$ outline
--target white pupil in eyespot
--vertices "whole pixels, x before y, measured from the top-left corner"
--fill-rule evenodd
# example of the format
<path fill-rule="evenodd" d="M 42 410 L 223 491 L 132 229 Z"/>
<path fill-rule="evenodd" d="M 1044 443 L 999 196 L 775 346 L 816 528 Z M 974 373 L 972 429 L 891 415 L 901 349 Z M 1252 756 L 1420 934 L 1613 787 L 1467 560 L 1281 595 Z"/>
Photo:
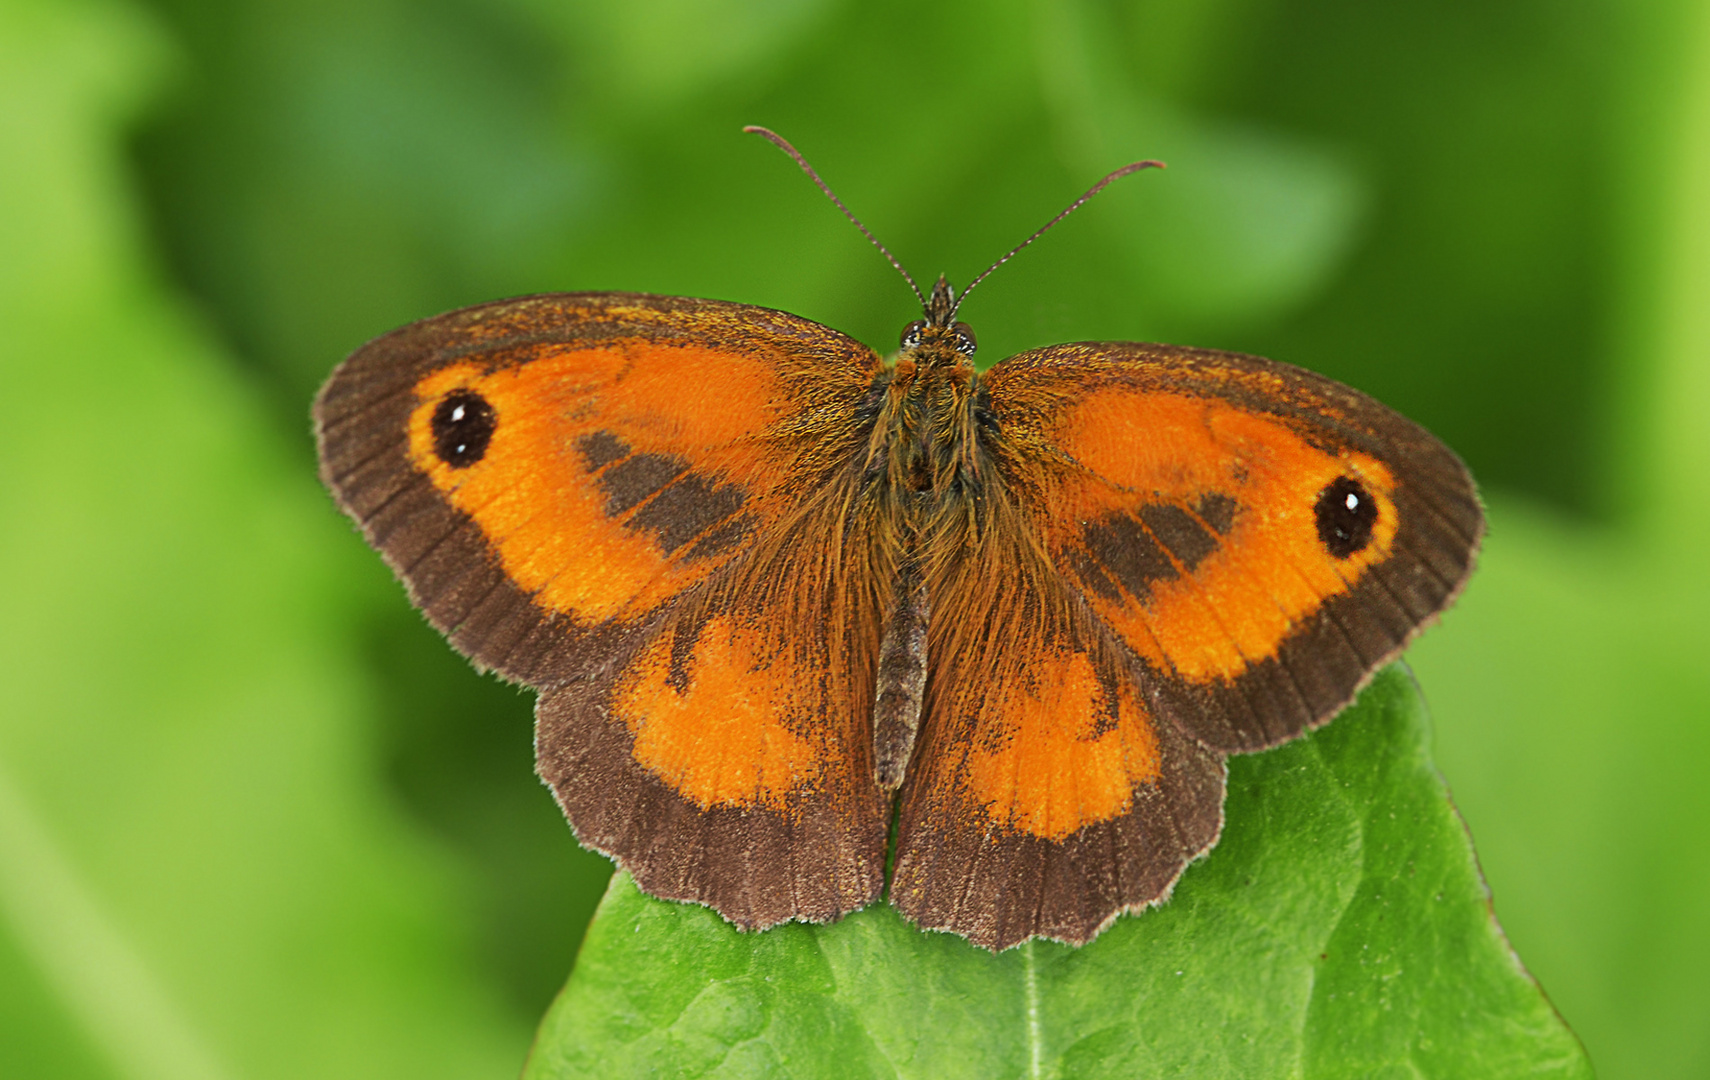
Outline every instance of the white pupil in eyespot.
<path fill-rule="evenodd" d="M 1357 495 L 1353 493 L 1349 493 L 1346 497 L 1345 506 L 1350 511 L 1356 511 L 1359 506 L 1359 499 Z"/>
<path fill-rule="evenodd" d="M 461 404 L 455 406 L 451 414 L 450 420 L 455 423 L 463 420 L 465 416 L 465 406 Z"/>

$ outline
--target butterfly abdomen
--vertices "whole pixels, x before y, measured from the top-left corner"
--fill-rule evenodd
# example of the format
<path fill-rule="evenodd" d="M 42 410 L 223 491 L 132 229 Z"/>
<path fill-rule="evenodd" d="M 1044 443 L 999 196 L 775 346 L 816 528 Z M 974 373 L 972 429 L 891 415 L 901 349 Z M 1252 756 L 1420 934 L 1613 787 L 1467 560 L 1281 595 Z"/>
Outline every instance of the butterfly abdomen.
<path fill-rule="evenodd" d="M 984 489 L 993 474 L 987 440 L 995 431 L 995 419 L 984 407 L 984 392 L 967 358 L 951 351 L 942 356 L 928 346 L 902 358 L 895 369 L 872 438 L 867 472 L 878 489 L 871 494 L 886 523 L 879 533 L 890 546 L 883 559 L 893 570 L 891 593 L 883 620 L 874 702 L 874 775 L 883 791 L 894 791 L 903 783 L 914 746 L 925 699 L 928 670 L 927 637 L 932 615 L 931 593 L 967 555 L 983 527 Z"/>

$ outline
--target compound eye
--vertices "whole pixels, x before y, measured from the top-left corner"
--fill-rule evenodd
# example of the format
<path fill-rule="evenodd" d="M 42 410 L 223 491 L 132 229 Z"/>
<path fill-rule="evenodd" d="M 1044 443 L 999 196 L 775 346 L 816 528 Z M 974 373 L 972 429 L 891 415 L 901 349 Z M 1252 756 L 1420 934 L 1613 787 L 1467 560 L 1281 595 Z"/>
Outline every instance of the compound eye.
<path fill-rule="evenodd" d="M 902 333 L 900 343 L 903 350 L 911 350 L 920 347 L 923 332 L 927 325 L 926 320 L 916 320 L 908 325 Z"/>
<path fill-rule="evenodd" d="M 967 323 L 957 322 L 953 328 L 956 350 L 963 355 L 970 356 L 974 354 L 977 349 L 977 341 L 974 333 Z"/>

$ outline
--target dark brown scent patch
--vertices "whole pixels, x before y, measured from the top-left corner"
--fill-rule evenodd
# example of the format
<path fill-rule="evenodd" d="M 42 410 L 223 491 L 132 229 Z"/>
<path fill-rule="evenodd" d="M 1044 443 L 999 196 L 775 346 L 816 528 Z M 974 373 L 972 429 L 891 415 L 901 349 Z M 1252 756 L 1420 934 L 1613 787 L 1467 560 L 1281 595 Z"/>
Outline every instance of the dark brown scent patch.
<path fill-rule="evenodd" d="M 631 448 L 614 434 L 604 431 L 596 431 L 578 438 L 577 446 L 583 458 L 587 471 L 591 473 L 597 471 L 605 466 L 628 456 Z"/>
<path fill-rule="evenodd" d="M 1191 573 L 1202 560 L 1218 548 L 1217 538 L 1197 521 L 1187 510 L 1169 503 L 1145 504 L 1139 510 L 1140 519 L 1152 535 Z"/>
<path fill-rule="evenodd" d="M 463 388 L 448 394 L 436 408 L 431 421 L 431 428 L 435 453 L 445 463 L 455 468 L 468 468 L 483 459 L 496 428 L 497 414 L 491 404 L 478 393 Z"/>
<path fill-rule="evenodd" d="M 631 446 L 610 432 L 598 431 L 579 437 L 576 445 L 586 467 L 607 497 L 606 513 L 613 518 L 629 515 L 623 523 L 628 530 L 652 532 L 660 551 L 670 557 L 686 548 L 685 557 L 695 559 L 721 556 L 749 535 L 755 522 L 741 513 L 748 499 L 743 488 L 719 483 L 692 472 L 689 460 L 675 455 L 633 454 Z"/>
<path fill-rule="evenodd" d="M 663 489 L 666 485 L 689 471 L 690 463 L 680 456 L 644 453 L 632 455 L 605 469 L 597 480 L 607 497 L 606 514 L 611 517 L 617 517 L 634 508 Z"/>
<path fill-rule="evenodd" d="M 1378 514 L 1377 503 L 1366 489 L 1354 478 L 1343 476 L 1333 481 L 1322 490 L 1315 505 L 1315 516 L 1319 539 L 1334 557 L 1345 559 L 1362 550 L 1369 544 Z"/>
<path fill-rule="evenodd" d="M 722 553 L 726 548 L 724 530 L 716 529 L 738 515 L 746 501 L 745 493 L 736 486 L 715 484 L 690 471 L 662 488 L 633 514 L 625 527 L 652 531 L 662 552 L 670 556 L 697 539 L 713 541 L 710 547 L 698 543 L 689 553 L 689 557 L 702 557 Z"/>
<path fill-rule="evenodd" d="M 1179 574 L 1165 551 L 1142 524 L 1123 514 L 1115 514 L 1090 524 L 1084 529 L 1082 539 L 1091 567 L 1102 567 L 1102 576 L 1106 574 L 1135 598 L 1146 598 L 1154 582 L 1174 580 Z M 1101 583 L 1094 577 L 1086 583 L 1102 593 Z"/>

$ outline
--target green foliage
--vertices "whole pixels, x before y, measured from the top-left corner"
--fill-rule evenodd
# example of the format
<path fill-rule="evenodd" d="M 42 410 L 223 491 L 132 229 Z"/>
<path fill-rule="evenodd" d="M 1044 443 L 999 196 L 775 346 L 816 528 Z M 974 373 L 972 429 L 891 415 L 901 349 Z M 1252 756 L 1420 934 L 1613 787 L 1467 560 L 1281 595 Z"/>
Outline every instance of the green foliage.
<path fill-rule="evenodd" d="M 0 1076 L 183 1079 L 503 1075 L 515 1067 L 527 1031 L 472 974 L 464 940 L 467 924 L 448 865 L 402 819 L 374 784 L 364 679 L 349 626 L 353 583 L 380 578 L 341 563 L 340 532 L 305 463 L 288 459 L 227 359 L 146 271 L 147 260 L 113 187 L 116 120 L 135 108 L 160 45 L 141 23 L 94 10 L 0 7 L 0 196 L 9 208 L 0 279 L 8 411 L 0 457 L 7 511 L 0 547 Z"/>
<path fill-rule="evenodd" d="M 1082 949 L 1037 940 L 995 956 L 952 936 L 920 932 L 880 904 L 828 927 L 786 926 L 761 934 L 741 934 L 709 909 L 648 899 L 623 876 L 615 878 L 585 941 L 574 975 L 542 1026 L 524 1078 L 683 1076 L 906 1077 L 1453 1077 L 1590 1077 L 1583 1052 L 1518 962 L 1497 927 L 1464 830 L 1428 757 L 1424 707 L 1407 673 L 1392 667 L 1330 726 L 1276 751 L 1231 760 L 1228 828 L 1217 849 L 1186 873 L 1169 903 L 1118 923 Z"/>
<path fill-rule="evenodd" d="M 1491 507 L 1491 532 L 1479 577 L 1458 608 L 1410 654 L 1437 716 L 1437 758 L 1473 831 L 1506 932 L 1608 1076 L 1702 1076 L 1710 1054 L 1700 976 L 1710 965 L 1710 927 L 1701 898 L 1710 895 L 1710 863 L 1702 857 L 1710 828 L 1710 791 L 1700 779 L 1710 755 L 1710 677 L 1701 630 L 1710 588 L 1702 558 L 1665 558 L 1666 546 L 1568 528 L 1554 515 L 1513 500 Z"/>

